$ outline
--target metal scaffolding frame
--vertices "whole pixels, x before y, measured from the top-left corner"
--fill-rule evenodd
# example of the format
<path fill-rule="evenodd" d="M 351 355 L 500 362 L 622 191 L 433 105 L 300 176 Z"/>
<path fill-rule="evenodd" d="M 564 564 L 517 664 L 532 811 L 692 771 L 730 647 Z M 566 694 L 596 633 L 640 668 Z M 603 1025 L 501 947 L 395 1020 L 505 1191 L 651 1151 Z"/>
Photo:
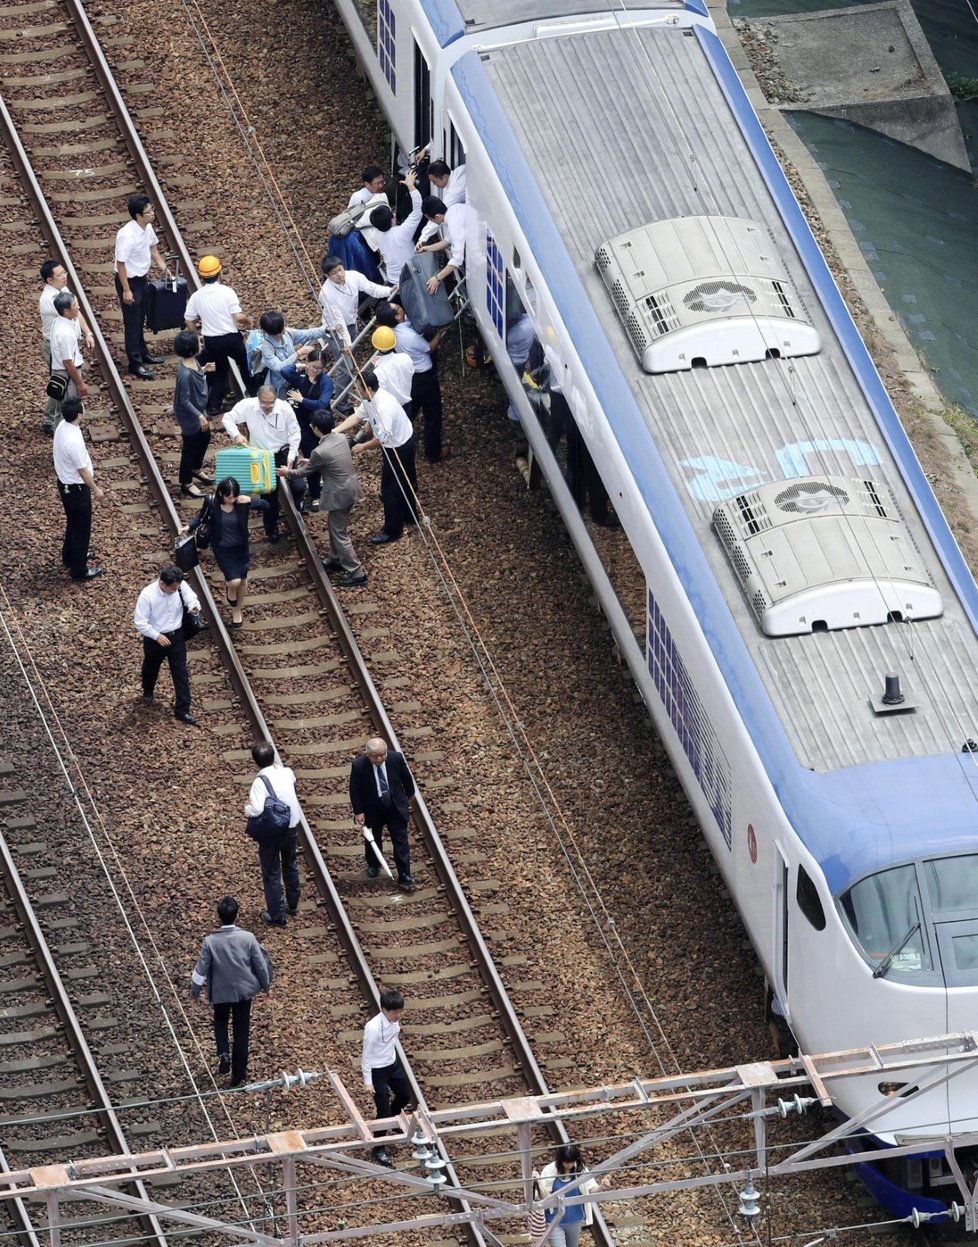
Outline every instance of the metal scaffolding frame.
<path fill-rule="evenodd" d="M 978 1132 L 955 1134 L 875 1151 L 835 1154 L 832 1148 L 862 1131 L 885 1129 L 886 1112 L 896 1101 L 882 1094 L 878 1103 L 812 1142 L 768 1150 L 767 1119 L 801 1113 L 816 1103 L 829 1108 L 838 1082 L 870 1076 L 889 1082 L 896 1074 L 914 1078 L 914 1091 L 899 1098 L 900 1109 L 919 1095 L 978 1066 L 978 1031 L 779 1060 L 535 1096 L 512 1098 L 370 1121 L 363 1118 L 337 1074 L 325 1072 L 348 1119 L 345 1124 L 100 1158 L 0 1173 L 0 1201 L 36 1199 L 46 1203 L 50 1247 L 60 1247 L 63 1203 L 84 1200 L 112 1210 L 151 1215 L 185 1228 L 215 1234 L 243 1247 L 302 1247 L 411 1229 L 422 1230 L 473 1224 L 494 1244 L 498 1241 L 486 1222 L 525 1217 L 531 1206 L 544 1209 L 590 1202 L 603 1203 L 716 1185 L 741 1183 L 919 1153 L 943 1151 L 956 1181 L 967 1229 L 977 1228 L 978 1187 L 970 1187 L 953 1150 L 978 1144 Z M 259 1166 L 276 1176 L 275 1188 L 286 1202 L 279 1235 L 121 1190 L 136 1175 L 145 1183 Z M 435 1196 L 442 1206 L 418 1217 L 303 1232 L 298 1166 L 314 1166 L 339 1177 L 379 1179 L 395 1195 Z M 572 1186 L 539 1202 L 534 1200 L 532 1127 L 560 1121 L 572 1129 L 574 1123 L 607 1118 L 606 1140 L 625 1113 L 630 1115 L 626 1143 L 590 1169 L 587 1177 L 610 1185 L 584 1196 Z M 632 1185 L 615 1185 L 614 1175 L 677 1134 L 731 1116 L 753 1128 L 753 1144 L 736 1155 L 752 1162 L 715 1172 Z M 446 1183 L 439 1154 L 451 1157 L 466 1143 L 490 1134 L 501 1136 L 503 1155 L 511 1153 L 520 1199 Z M 388 1143 L 408 1143 L 426 1175 L 379 1165 L 361 1154 L 375 1143 L 374 1131 L 388 1130 Z M 310 1079 L 301 1074 L 250 1086 L 251 1091 L 267 1091 Z M 467 1200 L 464 1211 L 451 1211 L 444 1195 Z M 659 1119 L 665 1110 L 667 1118 L 634 1128 L 643 1117 Z"/>

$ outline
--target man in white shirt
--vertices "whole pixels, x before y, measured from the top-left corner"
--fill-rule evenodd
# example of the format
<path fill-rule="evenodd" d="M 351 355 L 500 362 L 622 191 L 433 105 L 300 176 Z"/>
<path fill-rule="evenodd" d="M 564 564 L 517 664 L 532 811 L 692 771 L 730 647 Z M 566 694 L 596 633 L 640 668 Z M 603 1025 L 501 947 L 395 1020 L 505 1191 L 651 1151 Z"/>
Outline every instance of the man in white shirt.
<path fill-rule="evenodd" d="M 91 493 L 102 499 L 103 490 L 95 484 L 92 462 L 78 423 L 83 411 L 81 399 L 75 397 L 64 399 L 61 410 L 62 419 L 53 434 L 53 460 L 59 492 L 66 518 L 66 524 L 62 550 L 62 562 L 68 569 L 73 580 L 82 581 L 90 580 L 102 574 L 101 567 L 88 567 L 92 514 Z"/>
<path fill-rule="evenodd" d="M 379 232 L 378 247 L 381 257 L 381 268 L 390 284 L 398 284 L 402 269 L 414 253 L 414 234 L 421 220 L 422 208 L 422 199 L 416 188 L 417 175 L 414 170 L 409 170 L 401 183 L 408 189 L 411 202 L 411 212 L 402 224 L 395 224 L 391 207 L 382 205 L 374 208 L 369 217 L 370 225 Z"/>
<path fill-rule="evenodd" d="M 433 252 L 448 251 L 448 260 L 444 267 L 429 279 L 427 285 L 429 293 L 434 294 L 440 285 L 448 276 L 461 270 L 464 266 L 466 239 L 473 213 L 465 202 L 457 202 L 449 206 L 437 196 L 428 196 L 423 201 L 422 214 L 441 231 L 441 238 L 426 243 L 419 241 L 416 249 L 420 252 L 429 251 Z"/>
<path fill-rule="evenodd" d="M 413 1100 L 411 1088 L 396 1051 L 400 1030 L 400 1020 L 404 1011 L 404 998 L 397 989 L 386 989 L 380 993 L 380 1012 L 364 1026 L 361 1063 L 364 1085 L 368 1090 L 372 1090 L 378 1119 L 395 1116 Z M 372 1156 L 377 1163 L 390 1167 L 391 1163 L 384 1145 L 372 1148 Z"/>
<path fill-rule="evenodd" d="M 443 160 L 439 159 L 431 162 L 427 170 L 432 196 L 437 196 L 448 208 L 457 203 L 465 202 L 467 193 L 466 178 L 466 165 L 460 165 L 453 169 Z M 439 226 L 430 220 L 423 229 L 419 237 L 419 242 L 423 244 L 429 242 L 438 232 Z"/>
<path fill-rule="evenodd" d="M 376 373 L 368 367 L 362 371 L 357 381 L 357 391 L 363 401 L 358 411 L 337 427 L 336 431 L 342 433 L 366 420 L 370 431 L 368 440 L 354 444 L 352 453 L 356 456 L 382 446 L 381 493 L 384 515 L 383 529 L 370 537 L 373 545 L 386 544 L 401 538 L 405 524 L 417 523 L 414 507 L 418 487 L 415 466 L 415 439 L 412 425 L 403 408 L 391 394 L 381 389 Z"/>
<path fill-rule="evenodd" d="M 429 341 L 416 331 L 400 304 L 379 305 L 375 313 L 378 326 L 389 328 L 394 331 L 396 351 L 410 357 L 414 369 L 411 388 L 411 417 L 414 421 L 420 416 L 424 417 L 423 434 L 425 457 L 432 464 L 449 457 L 450 452 L 442 443 L 443 411 L 439 380 L 435 363 L 435 352 L 449 326 L 438 329 Z"/>
<path fill-rule="evenodd" d="M 363 186 L 351 195 L 348 204 L 349 209 L 365 204 L 373 197 L 383 192 L 386 181 L 385 171 L 379 165 L 367 165 L 362 172 Z"/>
<path fill-rule="evenodd" d="M 39 312 L 42 335 L 42 346 L 45 360 L 49 373 L 51 369 L 51 330 L 58 317 L 54 304 L 55 297 L 67 286 L 67 271 L 56 259 L 48 259 L 40 267 L 40 276 L 44 283 L 39 298 Z M 41 430 L 52 436 L 59 418 L 58 401 L 47 396 Z M 79 311 L 78 319 L 85 348 L 91 351 L 94 347 L 94 336 Z"/>
<path fill-rule="evenodd" d="M 70 291 L 62 290 L 53 298 L 56 317 L 51 329 L 51 377 L 56 375 L 68 381 L 64 398 L 76 397 L 83 398 L 87 396 L 88 390 L 81 374 L 83 359 L 80 345 L 81 335 L 78 301 Z M 60 402 L 55 400 L 55 425 L 60 417 Z"/>
<path fill-rule="evenodd" d="M 159 577 L 146 586 L 139 594 L 133 616 L 134 625 L 143 638 L 143 659 L 141 673 L 143 703 L 148 706 L 154 702 L 154 692 L 159 672 L 164 661 L 168 664 L 175 691 L 174 716 L 188 725 L 196 726 L 199 720 L 190 713 L 191 698 L 185 641 L 182 628 L 184 608 L 193 613 L 199 613 L 200 603 L 194 591 L 184 583 L 183 571 L 171 564 L 161 570 Z"/>
<path fill-rule="evenodd" d="M 115 246 L 115 284 L 122 311 L 126 351 L 130 373 L 148 381 L 154 376 L 145 365 L 163 363 L 162 357 L 150 355 L 145 339 L 145 291 L 151 264 L 155 263 L 166 277 L 168 271 L 158 246 L 158 238 L 152 226 L 155 210 L 146 194 L 135 194 L 128 197 L 127 206 L 131 219 L 117 232 Z"/>
<path fill-rule="evenodd" d="M 297 867 L 297 830 L 300 819 L 300 809 L 295 790 L 295 775 L 293 770 L 276 761 L 274 748 L 270 742 L 264 741 L 252 747 L 252 757 L 259 770 L 252 784 L 244 811 L 250 820 L 258 820 L 263 813 L 270 787 L 275 797 L 289 806 L 290 818 L 287 832 L 272 835 L 250 823 L 249 833 L 257 841 L 266 907 L 260 916 L 266 924 L 283 928 L 287 925 L 286 912 L 293 914 L 297 911 L 300 894 L 300 879 Z M 283 878 L 286 896 L 283 902 Z"/>
<path fill-rule="evenodd" d="M 335 360 L 339 363 L 333 378 L 337 395 L 344 392 L 353 383 L 352 360 L 352 341 L 356 337 L 358 309 L 365 295 L 380 298 L 389 298 L 394 288 L 373 282 L 355 270 L 347 270 L 339 257 L 327 255 L 322 264 L 324 281 L 317 297 L 322 314 L 322 327 L 323 335 Z M 338 409 L 348 414 L 351 409 L 350 397 L 346 396 L 338 404 Z"/>
<path fill-rule="evenodd" d="M 414 373 L 414 364 L 410 356 L 405 353 L 396 351 L 396 337 L 393 329 L 387 326 L 379 326 L 372 334 L 371 343 L 378 355 L 371 363 L 382 389 L 391 394 L 404 409 L 410 420 L 413 414 L 411 391 Z"/>
<path fill-rule="evenodd" d="M 242 399 L 224 415 L 222 423 L 225 431 L 235 444 L 247 445 L 273 453 L 276 467 L 284 466 L 292 467 L 298 457 L 301 437 L 301 431 L 293 408 L 288 402 L 276 398 L 274 390 L 269 386 L 261 386 L 256 397 Z M 265 532 L 270 542 L 277 542 L 281 535 L 277 527 L 280 508 L 279 492 L 285 479 L 298 506 L 307 488 L 303 479 L 278 478 L 278 488 L 266 497 L 270 507 L 262 513 Z M 248 437 L 239 431 L 239 424 L 247 425 Z"/>
<path fill-rule="evenodd" d="M 229 360 L 235 361 L 243 382 L 247 382 L 249 371 L 248 358 L 242 334 L 251 328 L 252 319 L 242 312 L 240 301 L 234 290 L 220 281 L 222 266 L 217 256 L 205 255 L 198 260 L 197 269 L 203 285 L 189 297 L 185 313 L 185 321 L 187 329 L 198 329 L 203 339 L 204 349 L 200 358 L 203 363 L 211 362 L 216 366 L 207 376 L 208 395 L 207 414 L 212 417 L 218 414 L 229 386 Z"/>

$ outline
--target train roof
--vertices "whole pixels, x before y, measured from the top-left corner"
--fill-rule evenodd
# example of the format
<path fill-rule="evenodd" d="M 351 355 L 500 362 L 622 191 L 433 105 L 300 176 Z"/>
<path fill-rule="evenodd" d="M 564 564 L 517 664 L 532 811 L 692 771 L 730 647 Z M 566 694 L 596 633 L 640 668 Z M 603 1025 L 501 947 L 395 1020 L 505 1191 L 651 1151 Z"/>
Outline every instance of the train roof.
<path fill-rule="evenodd" d="M 978 595 L 854 328 L 715 35 L 707 29 L 657 26 L 552 35 L 462 57 L 453 71 L 614 433 L 751 734 L 793 821 L 823 865 L 831 860 L 836 884 L 901 855 L 914 857 L 932 826 L 933 809 L 912 796 L 942 779 L 943 835 L 973 839 L 978 805 L 971 784 L 975 759 L 958 753 L 967 737 L 978 737 L 978 698 L 971 675 L 978 666 Z M 888 485 L 945 609 L 939 619 L 780 637 L 763 634 L 712 526 L 718 497 L 702 485 L 716 479 L 717 464 L 742 467 L 745 481 L 775 481 L 807 472 L 834 478 L 868 475 Z M 817 355 L 649 375 L 643 371 L 595 264 L 596 248 L 647 223 L 716 215 L 764 223 L 822 345 Z M 807 779 L 799 786 L 798 767 L 828 781 L 819 789 L 829 802 L 849 791 L 851 768 L 862 768 L 860 809 L 870 804 L 881 835 L 853 852 L 847 818 L 805 828 L 804 803 L 815 792 Z M 914 713 L 877 717 L 869 705 L 888 671 L 900 671 L 918 703 Z"/>

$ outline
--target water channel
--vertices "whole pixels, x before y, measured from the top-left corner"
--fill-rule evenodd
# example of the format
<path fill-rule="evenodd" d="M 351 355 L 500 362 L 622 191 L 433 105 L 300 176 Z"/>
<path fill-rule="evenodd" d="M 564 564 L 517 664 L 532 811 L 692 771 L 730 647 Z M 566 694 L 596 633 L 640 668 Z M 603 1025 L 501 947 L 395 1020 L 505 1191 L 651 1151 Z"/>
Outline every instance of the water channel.
<path fill-rule="evenodd" d="M 858 125 L 808 112 L 786 111 L 785 115 L 823 169 L 886 296 L 945 397 L 978 417 L 978 184 L 973 173 L 978 169 L 978 102 L 957 102 L 956 107 L 972 166 L 971 175 Z M 913 7 L 943 73 L 973 80 L 978 91 L 978 0 L 913 0 Z M 732 18 L 755 18 L 844 7 L 858 0 L 727 0 Z"/>

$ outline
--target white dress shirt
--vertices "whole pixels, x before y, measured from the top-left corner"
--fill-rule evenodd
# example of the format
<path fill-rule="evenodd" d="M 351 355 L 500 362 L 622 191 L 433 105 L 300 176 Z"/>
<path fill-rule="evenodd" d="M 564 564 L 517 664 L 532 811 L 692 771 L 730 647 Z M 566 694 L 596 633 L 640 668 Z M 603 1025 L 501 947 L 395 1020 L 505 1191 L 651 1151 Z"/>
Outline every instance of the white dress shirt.
<path fill-rule="evenodd" d="M 433 187 L 432 194 L 437 194 L 445 205 L 446 209 L 457 203 L 462 203 L 466 201 L 467 194 L 466 179 L 466 165 L 460 165 L 452 170 L 447 183 L 443 188 Z M 426 243 L 437 233 L 439 228 L 435 222 L 428 222 L 421 233 L 419 241 Z"/>
<path fill-rule="evenodd" d="M 442 237 L 449 241 L 449 262 L 457 269 L 461 268 L 464 264 L 467 225 L 471 214 L 466 203 L 458 202 L 448 207 L 442 227 Z"/>
<path fill-rule="evenodd" d="M 173 633 L 181 627 L 184 607 L 191 611 L 199 610 L 199 599 L 186 582 L 181 582 L 176 592 L 168 594 L 162 591 L 157 577 L 139 593 L 133 617 L 134 625 L 139 633 L 150 640 L 156 640 L 159 635 Z"/>
<path fill-rule="evenodd" d="M 115 247 L 115 263 L 122 262 L 125 266 L 127 277 L 144 277 L 149 271 L 151 263 L 151 249 L 158 244 L 158 238 L 152 226 L 141 227 L 133 218 L 117 232 Z"/>
<path fill-rule="evenodd" d="M 364 205 L 372 198 L 374 193 L 369 190 L 367 186 L 363 186 L 351 195 L 348 204 L 348 210 L 362 204 Z"/>
<path fill-rule="evenodd" d="M 65 371 L 65 360 L 72 362 L 76 368 L 83 366 L 83 359 L 80 347 L 81 333 L 81 325 L 78 317 L 70 318 L 58 314 L 51 331 L 51 369 Z"/>
<path fill-rule="evenodd" d="M 50 343 L 52 329 L 60 314 L 54 309 L 54 300 L 61 291 L 56 287 L 48 282 L 46 282 L 39 296 L 39 311 L 43 338 Z M 61 289 L 68 290 L 67 286 Z"/>
<path fill-rule="evenodd" d="M 362 1061 L 361 1062 L 364 1084 L 368 1088 L 372 1087 L 371 1070 L 384 1068 L 394 1063 L 397 1058 L 396 1047 L 400 1031 L 400 1023 L 387 1018 L 381 1011 L 365 1025 L 363 1035 Z"/>
<path fill-rule="evenodd" d="M 55 472 L 59 481 L 67 485 L 75 485 L 84 483 L 80 473 L 81 468 L 93 473 L 93 465 L 80 428 L 75 421 L 61 420 L 55 429 L 53 441 L 53 459 Z"/>
<path fill-rule="evenodd" d="M 399 404 L 404 408 L 411 400 L 411 386 L 415 370 L 413 362 L 406 353 L 392 351 L 385 354 L 375 361 L 372 366 L 382 389 L 393 395 Z"/>
<path fill-rule="evenodd" d="M 389 282 L 398 283 L 403 266 L 414 256 L 414 233 L 421 219 L 421 194 L 413 189 L 410 193 L 412 208 L 411 213 L 401 225 L 393 225 L 389 231 L 379 234 L 378 247 L 381 257 L 383 270 Z"/>
<path fill-rule="evenodd" d="M 561 360 L 552 346 L 544 344 L 544 355 L 550 371 L 547 387 L 551 393 L 561 393 L 566 380 L 569 376 L 569 369 Z"/>
<path fill-rule="evenodd" d="M 351 344 L 349 328 L 356 325 L 358 308 L 365 294 L 378 298 L 388 298 L 392 293 L 392 287 L 372 282 L 356 270 L 346 270 L 343 283 L 338 283 L 328 278 L 324 281 L 317 298 L 322 314 L 323 329 L 340 337 L 347 346 Z"/>
<path fill-rule="evenodd" d="M 263 811 L 268 792 L 260 777 L 266 776 L 276 796 L 288 805 L 290 810 L 290 828 L 295 828 L 300 820 L 300 809 L 295 789 L 296 779 L 293 769 L 275 763 L 259 770 L 251 786 L 248 799 L 243 809 L 247 817 L 258 817 Z"/>
<path fill-rule="evenodd" d="M 201 333 L 205 338 L 240 332 L 232 314 L 242 312 L 240 302 L 234 290 L 218 281 L 214 283 L 204 284 L 189 297 L 185 312 L 185 320 L 191 322 L 199 319 L 201 324 Z"/>
<path fill-rule="evenodd" d="M 432 368 L 431 354 L 429 344 L 414 328 L 410 321 L 406 319 L 395 326 L 396 351 L 405 353 L 411 358 L 414 370 L 420 373 L 428 371 Z"/>
<path fill-rule="evenodd" d="M 379 389 L 371 400 L 362 404 L 361 412 L 370 422 L 374 435 L 386 449 L 396 449 L 407 443 L 413 435 L 413 427 L 402 406 L 387 390 Z"/>
<path fill-rule="evenodd" d="M 248 442 L 253 447 L 275 453 L 286 444 L 289 450 L 288 463 L 290 467 L 298 455 L 301 433 L 295 413 L 290 404 L 277 398 L 271 412 L 266 416 L 256 396 L 239 401 L 223 416 L 222 425 L 232 439 L 240 434 L 239 423 L 246 423 L 248 430 Z"/>

